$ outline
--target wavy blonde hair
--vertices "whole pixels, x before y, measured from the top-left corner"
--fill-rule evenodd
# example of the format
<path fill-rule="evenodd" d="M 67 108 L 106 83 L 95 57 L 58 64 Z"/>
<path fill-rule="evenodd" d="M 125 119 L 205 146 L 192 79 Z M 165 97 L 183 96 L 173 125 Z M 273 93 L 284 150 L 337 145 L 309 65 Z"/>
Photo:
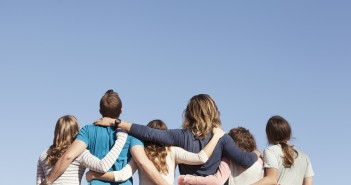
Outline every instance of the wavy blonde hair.
<path fill-rule="evenodd" d="M 209 95 L 205 94 L 199 94 L 194 96 L 189 100 L 189 101 L 187 106 L 183 113 L 183 117 L 184 119 L 182 127 L 188 129 L 190 129 L 196 138 L 205 138 L 207 134 L 211 132 L 213 127 L 218 127 L 221 125 L 220 114 L 217 107 L 215 102 L 214 101 Z"/>
<path fill-rule="evenodd" d="M 58 119 L 55 127 L 53 143 L 47 152 L 47 159 L 49 164 L 53 166 L 54 166 L 61 156 L 66 152 L 69 147 L 73 142 L 79 131 L 79 125 L 77 120 L 74 116 L 70 115 L 65 115 L 67 116 L 63 116 Z"/>
<path fill-rule="evenodd" d="M 283 154 L 282 158 L 283 160 L 283 164 L 285 168 L 289 168 L 294 164 L 294 160 L 298 155 L 298 154 L 297 150 L 295 150 L 293 145 L 289 145 L 288 142 L 291 138 L 292 133 L 291 128 L 288 122 L 283 117 L 276 115 L 277 116 L 272 116 L 268 121 L 266 127 L 266 133 L 268 141 L 271 144 L 280 144 L 282 148 Z"/>
<path fill-rule="evenodd" d="M 168 150 L 169 150 L 168 146 L 159 144 L 158 143 L 150 142 L 146 141 L 148 142 L 145 142 L 145 152 L 148 157 L 153 163 L 159 172 L 164 174 L 168 174 L 168 166 L 166 162 L 166 158 L 168 154 Z M 165 123 L 161 120 L 152 120 L 146 125 L 151 128 L 163 130 L 167 130 L 167 127 Z"/>

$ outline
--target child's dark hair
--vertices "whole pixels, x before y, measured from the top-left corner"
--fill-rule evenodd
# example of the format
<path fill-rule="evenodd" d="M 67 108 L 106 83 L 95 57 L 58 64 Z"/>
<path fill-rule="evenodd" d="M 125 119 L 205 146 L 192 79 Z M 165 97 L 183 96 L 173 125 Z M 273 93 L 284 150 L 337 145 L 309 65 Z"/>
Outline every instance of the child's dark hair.
<path fill-rule="evenodd" d="M 255 140 L 253 136 L 248 129 L 242 127 L 238 127 L 230 130 L 230 131 L 228 134 L 234 141 L 238 146 L 240 149 L 246 152 L 251 152 L 257 148 Z"/>

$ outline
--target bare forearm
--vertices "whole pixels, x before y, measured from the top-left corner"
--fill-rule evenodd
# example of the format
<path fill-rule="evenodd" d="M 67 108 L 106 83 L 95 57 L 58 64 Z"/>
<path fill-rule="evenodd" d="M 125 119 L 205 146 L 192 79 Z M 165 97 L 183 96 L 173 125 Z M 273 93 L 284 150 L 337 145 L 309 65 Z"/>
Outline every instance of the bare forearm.
<path fill-rule="evenodd" d="M 62 156 L 57 162 L 53 169 L 52 169 L 50 173 L 47 177 L 46 180 L 48 184 L 53 182 L 60 176 L 61 176 L 68 167 L 72 162 L 74 160 L 73 158 L 69 158 L 65 156 Z"/>
<path fill-rule="evenodd" d="M 265 177 L 253 184 L 251 185 L 276 185 L 278 180 L 278 169 L 272 168 L 265 168 Z"/>
<path fill-rule="evenodd" d="M 78 157 L 85 149 L 87 145 L 82 141 L 78 140 L 75 140 L 69 148 L 57 162 L 46 179 L 47 182 L 50 183 L 54 182 L 68 167 L 76 157 Z"/>
<path fill-rule="evenodd" d="M 148 158 L 145 153 L 144 148 L 144 147 L 140 145 L 136 145 L 131 148 L 131 152 L 133 157 L 135 161 L 139 167 L 139 169 L 146 173 L 150 180 L 152 180 L 154 184 L 159 185 L 167 185 L 167 182 L 163 179 L 158 171 L 151 161 Z"/>
<path fill-rule="evenodd" d="M 122 121 L 121 122 L 118 126 L 118 127 L 123 129 L 127 131 L 128 132 L 130 132 L 131 126 L 132 124 L 128 122 Z"/>
<path fill-rule="evenodd" d="M 253 184 L 251 185 L 275 185 L 278 183 L 268 177 L 265 177 L 261 179 L 260 180 Z"/>
<path fill-rule="evenodd" d="M 311 177 L 306 177 L 305 179 L 304 177 L 303 184 L 304 185 L 312 185 L 313 183 L 313 178 Z"/>
<path fill-rule="evenodd" d="M 150 164 L 146 163 L 140 164 L 138 162 L 139 169 L 141 169 L 149 178 L 155 185 L 167 185 L 167 182 L 165 181 L 157 170 L 152 163 Z"/>
<path fill-rule="evenodd" d="M 113 182 L 115 181 L 113 172 L 100 173 L 96 172 L 89 172 L 90 177 L 88 178 L 90 178 L 89 181 L 95 179 L 107 181 Z"/>
<path fill-rule="evenodd" d="M 209 157 L 211 156 L 219 140 L 222 136 L 218 135 L 213 135 L 212 139 L 210 141 L 203 149 L 203 150 L 207 155 Z"/>

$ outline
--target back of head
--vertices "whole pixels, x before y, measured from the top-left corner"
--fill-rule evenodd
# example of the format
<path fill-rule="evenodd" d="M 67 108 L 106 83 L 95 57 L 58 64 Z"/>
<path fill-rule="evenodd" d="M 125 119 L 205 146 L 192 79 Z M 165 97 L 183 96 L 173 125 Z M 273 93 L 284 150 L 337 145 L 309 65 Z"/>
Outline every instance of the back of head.
<path fill-rule="evenodd" d="M 67 116 L 63 116 L 58 119 L 55 127 L 53 143 L 47 152 L 48 154 L 47 158 L 50 165 L 55 165 L 55 164 L 58 160 L 69 147 L 73 142 L 79 131 L 79 125 L 77 120 L 74 116 L 70 115 L 65 115 Z"/>
<path fill-rule="evenodd" d="M 166 158 L 168 154 L 167 151 L 167 146 L 162 145 L 157 143 L 149 142 L 145 142 L 145 152 L 148 157 L 153 163 L 159 172 L 164 174 L 168 174 L 168 166 L 166 162 Z M 153 120 L 148 123 L 147 126 L 151 128 L 163 130 L 167 130 L 167 127 L 165 123 L 161 120 L 155 119 L 157 120 Z"/>
<path fill-rule="evenodd" d="M 230 131 L 228 134 L 234 141 L 242 151 L 248 152 L 252 152 L 253 151 L 257 148 L 256 143 L 254 137 L 250 132 L 249 130 L 242 127 L 238 127 L 230 130 Z"/>
<path fill-rule="evenodd" d="M 184 121 L 182 126 L 185 128 L 192 130 L 193 133 L 196 138 L 203 138 L 212 131 L 212 128 L 221 126 L 220 115 L 217 106 L 215 102 L 209 95 L 205 94 L 200 94 L 194 96 L 190 99 L 186 108 L 183 113 Z"/>
<path fill-rule="evenodd" d="M 118 118 L 119 118 L 120 114 L 121 114 L 122 104 L 121 100 L 117 92 L 115 92 L 112 90 L 108 90 L 101 99 L 100 102 L 100 112 L 103 117 Z"/>
<path fill-rule="evenodd" d="M 266 132 L 267 138 L 269 143 L 272 144 L 277 145 L 275 144 L 280 144 L 282 148 L 284 156 L 282 157 L 283 159 L 284 167 L 288 168 L 292 166 L 294 162 L 294 159 L 298 153 L 293 147 L 293 146 L 289 145 L 288 142 L 291 138 L 292 132 L 291 133 L 291 128 L 287 120 L 280 116 L 276 115 L 277 116 L 272 116 L 268 121 L 266 127 Z"/>

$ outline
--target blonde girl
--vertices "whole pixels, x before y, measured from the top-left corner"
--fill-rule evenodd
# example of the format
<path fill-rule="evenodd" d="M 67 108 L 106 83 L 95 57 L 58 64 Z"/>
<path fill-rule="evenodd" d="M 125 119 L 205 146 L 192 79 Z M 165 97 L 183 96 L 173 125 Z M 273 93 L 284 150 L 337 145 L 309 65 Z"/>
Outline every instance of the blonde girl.
<path fill-rule="evenodd" d="M 55 127 L 53 143 L 51 146 L 40 155 L 37 165 L 37 171 L 36 184 L 50 184 L 46 182 L 46 178 L 50 172 L 52 168 L 63 154 L 65 153 L 75 139 L 79 131 L 79 125 L 77 119 L 71 115 L 61 116 L 58 120 Z M 61 176 L 56 180 L 52 184 L 59 185 L 79 185 L 86 167 L 90 168 L 92 170 L 100 172 L 107 172 L 111 167 L 113 163 L 119 155 L 120 151 L 125 143 L 128 135 L 125 132 L 121 131 L 116 134 L 118 139 L 116 140 L 115 144 L 109 153 L 101 160 L 92 155 L 88 150 L 85 150 L 80 156 L 75 159 Z"/>

